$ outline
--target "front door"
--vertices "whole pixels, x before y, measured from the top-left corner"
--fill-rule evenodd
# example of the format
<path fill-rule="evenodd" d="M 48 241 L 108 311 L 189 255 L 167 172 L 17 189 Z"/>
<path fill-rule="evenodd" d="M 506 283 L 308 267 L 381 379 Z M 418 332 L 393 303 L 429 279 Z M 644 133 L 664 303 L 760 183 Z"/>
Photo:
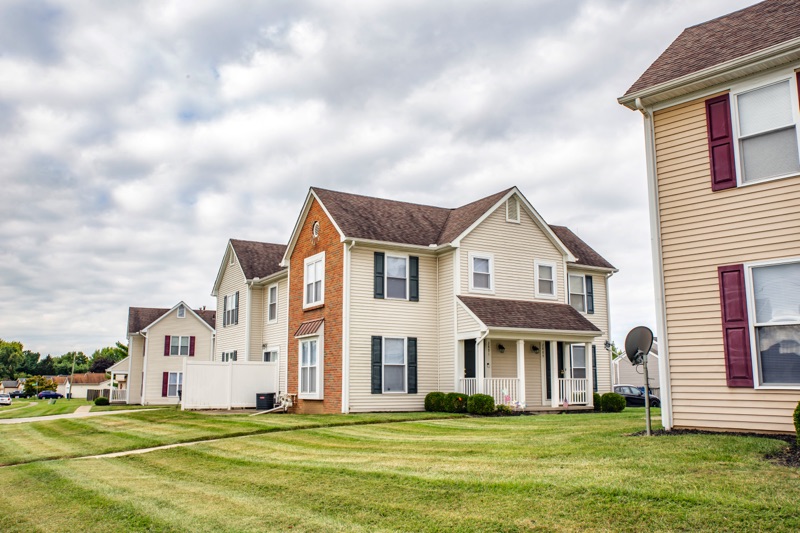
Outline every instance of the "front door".
<path fill-rule="evenodd" d="M 464 378 L 476 378 L 476 339 L 468 339 L 464 341 Z"/>

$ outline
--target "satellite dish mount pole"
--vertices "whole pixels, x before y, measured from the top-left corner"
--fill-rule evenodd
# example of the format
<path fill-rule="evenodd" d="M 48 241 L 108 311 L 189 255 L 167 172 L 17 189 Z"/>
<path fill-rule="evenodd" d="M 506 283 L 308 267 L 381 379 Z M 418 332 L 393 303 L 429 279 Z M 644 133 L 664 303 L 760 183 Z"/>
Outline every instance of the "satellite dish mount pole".
<path fill-rule="evenodd" d="M 648 355 L 646 352 L 643 356 L 644 384 L 645 403 L 646 413 L 646 435 L 651 437 L 651 422 L 650 399 L 649 377 L 648 368 Z"/>

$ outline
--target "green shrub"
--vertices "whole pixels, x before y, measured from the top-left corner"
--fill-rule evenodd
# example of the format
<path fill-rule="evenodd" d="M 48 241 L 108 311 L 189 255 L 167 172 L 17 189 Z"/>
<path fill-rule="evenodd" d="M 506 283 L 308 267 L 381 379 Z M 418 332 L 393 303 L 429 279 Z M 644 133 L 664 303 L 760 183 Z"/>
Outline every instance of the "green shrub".
<path fill-rule="evenodd" d="M 500 404 L 495 406 L 495 413 L 501 416 L 506 416 L 511 415 L 513 411 L 512 410 L 510 406 L 504 404 Z"/>
<path fill-rule="evenodd" d="M 797 438 L 797 443 L 800 447 L 800 401 L 795 410 L 793 415 Z"/>
<path fill-rule="evenodd" d="M 596 392 L 594 393 L 593 394 L 593 403 L 594 411 L 598 412 L 601 411 L 602 405 L 602 398 L 600 394 Z"/>
<path fill-rule="evenodd" d="M 472 414 L 483 415 L 487 415 L 492 414 L 495 410 L 495 406 L 493 397 L 485 394 L 474 394 L 468 398 L 467 405 L 467 411 Z"/>
<path fill-rule="evenodd" d="M 100 396 L 94 400 L 94 404 L 97 406 L 106 406 L 110 404 L 109 399 L 106 397 Z"/>
<path fill-rule="evenodd" d="M 462 413 L 467 411 L 467 403 L 469 396 L 461 393 L 452 392 L 445 395 L 444 404 L 444 411 L 451 413 Z"/>
<path fill-rule="evenodd" d="M 424 403 L 426 411 L 431 412 L 444 412 L 444 403 L 446 394 L 441 392 L 431 392 L 426 395 Z"/>
<path fill-rule="evenodd" d="M 601 400 L 602 412 L 620 412 L 624 410 L 626 405 L 626 399 L 621 395 L 613 392 L 609 392 L 602 395 Z"/>

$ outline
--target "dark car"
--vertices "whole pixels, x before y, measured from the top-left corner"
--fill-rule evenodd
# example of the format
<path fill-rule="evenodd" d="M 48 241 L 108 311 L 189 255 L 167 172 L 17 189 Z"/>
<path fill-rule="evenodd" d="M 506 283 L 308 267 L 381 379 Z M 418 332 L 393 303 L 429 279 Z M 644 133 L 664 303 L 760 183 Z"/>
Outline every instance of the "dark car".
<path fill-rule="evenodd" d="M 52 391 L 41 391 L 38 395 L 39 400 L 40 399 L 50 399 L 63 398 L 63 395 L 59 393 Z"/>
<path fill-rule="evenodd" d="M 9 395 L 13 398 L 27 398 L 31 395 L 22 390 L 16 390 L 9 393 Z"/>
<path fill-rule="evenodd" d="M 641 407 L 645 406 L 645 395 L 639 388 L 631 385 L 616 385 L 614 388 L 614 392 L 625 397 L 627 406 L 634 407 Z M 660 407 L 660 399 L 652 394 L 650 396 L 650 407 Z"/>

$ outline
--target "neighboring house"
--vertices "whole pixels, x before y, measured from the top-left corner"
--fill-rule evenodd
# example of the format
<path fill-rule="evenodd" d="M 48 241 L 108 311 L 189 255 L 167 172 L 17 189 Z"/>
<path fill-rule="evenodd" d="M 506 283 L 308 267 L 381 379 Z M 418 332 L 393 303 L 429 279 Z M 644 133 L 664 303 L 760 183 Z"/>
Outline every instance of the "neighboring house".
<path fill-rule="evenodd" d="M 132 404 L 178 404 L 182 386 L 183 370 L 183 358 L 190 357 L 198 360 L 211 361 L 214 353 L 215 311 L 201 309 L 193 310 L 182 301 L 170 309 L 130 307 L 128 318 L 128 357 L 108 370 L 116 383 L 127 382 L 127 387 L 112 389 L 112 400 Z M 127 363 L 127 372 L 123 367 Z"/>
<path fill-rule="evenodd" d="M 294 396 L 297 413 L 423 410 L 425 394 L 436 391 L 492 394 L 498 402 L 524 405 L 529 409 L 561 408 L 564 403 L 581 408 L 592 407 L 592 390 L 607 391 L 611 389 L 611 362 L 608 339 L 608 278 L 617 270 L 566 227 L 549 226 L 515 187 L 455 209 L 434 207 L 312 188 L 307 196 L 281 263 L 288 271 L 288 313 L 287 375 L 280 389 Z M 226 271 L 242 259 L 233 240 L 214 289 L 219 301 L 243 302 L 243 291 L 255 289 L 257 274 L 244 272 L 236 283 L 223 290 Z M 259 341 L 252 339 L 243 346 L 251 359 Z M 245 335 L 259 319 L 253 311 Z M 275 268 L 270 281 L 287 276 Z M 262 309 L 254 297 L 254 309 Z"/>
<path fill-rule="evenodd" d="M 20 390 L 22 384 L 17 380 L 4 380 L 0 382 L 0 392 L 7 393 L 15 391 Z"/>
<path fill-rule="evenodd" d="M 793 0 L 769 0 L 685 30 L 618 101 L 644 114 L 661 364 L 663 424 L 668 428 L 696 428 L 793 433 L 792 412 L 800 397 L 800 185 L 798 74 L 800 67 L 800 4 Z"/>
<path fill-rule="evenodd" d="M 82 373 L 64 377 L 63 383 L 58 383 L 57 391 L 66 397 L 70 393 L 72 398 L 81 399 L 86 399 L 88 389 L 99 388 L 100 384 L 106 380 L 105 373 Z"/>
<path fill-rule="evenodd" d="M 613 385 L 623 384 L 632 385 L 639 387 L 644 387 L 644 372 L 643 365 L 632 365 L 626 355 L 620 356 L 612 361 Z M 649 386 L 652 394 L 660 396 L 660 378 L 658 348 L 656 341 L 654 339 L 653 345 L 648 355 L 648 360 L 647 364 L 649 381 Z"/>

